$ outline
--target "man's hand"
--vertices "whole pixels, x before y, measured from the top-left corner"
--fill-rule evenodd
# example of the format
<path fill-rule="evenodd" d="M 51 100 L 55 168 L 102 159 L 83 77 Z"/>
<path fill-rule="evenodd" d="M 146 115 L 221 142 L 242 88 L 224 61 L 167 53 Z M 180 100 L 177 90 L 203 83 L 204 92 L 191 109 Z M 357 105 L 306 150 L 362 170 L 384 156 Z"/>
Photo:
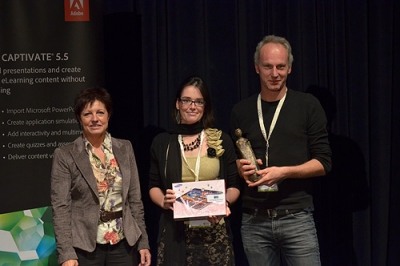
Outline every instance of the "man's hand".
<path fill-rule="evenodd" d="M 251 161 L 246 159 L 237 159 L 236 162 L 239 174 L 242 178 L 244 178 L 247 184 L 253 184 L 255 183 L 249 180 L 249 176 L 253 175 L 255 173 L 259 174 L 261 171 L 256 172 L 256 166 L 252 164 L 251 165 Z M 262 160 L 260 159 L 258 159 L 256 160 L 259 165 L 262 165 Z M 259 182 L 258 180 L 257 183 Z"/>
<path fill-rule="evenodd" d="M 246 183 L 251 183 L 253 182 L 249 181 L 249 176 L 250 176 L 256 172 L 256 166 L 251 164 L 251 161 L 246 159 L 237 159 L 236 161 L 238 172 L 241 177 L 245 179 Z"/>
<path fill-rule="evenodd" d="M 268 167 L 262 170 L 256 171 L 256 165 L 251 164 L 250 160 L 244 159 L 237 159 L 236 162 L 239 174 L 243 178 L 244 178 L 249 187 L 254 187 L 264 185 L 271 186 L 279 181 L 285 177 L 284 167 Z M 261 177 L 261 179 L 255 182 L 249 181 L 249 177 L 255 173 Z M 262 166 L 262 160 L 257 158 L 257 163 Z"/>
<path fill-rule="evenodd" d="M 267 168 L 257 171 L 257 174 L 261 176 L 261 179 L 256 182 L 252 182 L 248 183 L 249 188 L 250 187 L 254 187 L 262 185 L 264 185 L 271 186 L 279 182 L 280 180 L 285 178 L 284 169 L 283 167 L 267 167 Z"/>

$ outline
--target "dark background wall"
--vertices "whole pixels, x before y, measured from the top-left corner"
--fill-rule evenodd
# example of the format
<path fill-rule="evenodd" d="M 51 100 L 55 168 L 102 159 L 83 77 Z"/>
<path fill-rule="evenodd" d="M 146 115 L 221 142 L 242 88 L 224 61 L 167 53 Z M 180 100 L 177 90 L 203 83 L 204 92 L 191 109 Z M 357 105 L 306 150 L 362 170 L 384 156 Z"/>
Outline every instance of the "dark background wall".
<path fill-rule="evenodd" d="M 104 1 L 105 19 L 106 84 L 115 101 L 115 113 L 109 129 L 114 136 L 132 139 L 141 173 L 143 195 L 146 205 L 146 218 L 152 240 L 157 234 L 157 209 L 149 202 L 147 190 L 148 149 L 155 134 L 171 127 L 170 109 L 176 87 L 182 79 L 191 74 L 197 74 L 205 80 L 210 88 L 219 127 L 228 132 L 230 111 L 236 102 L 260 90 L 258 78 L 254 71 L 253 56 L 256 44 L 267 34 L 283 35 L 291 42 L 295 61 L 287 86 L 295 90 L 311 92 L 320 98 L 330 119 L 331 143 L 333 154 L 333 170 L 326 178 L 316 179 L 315 214 L 320 241 L 322 265 L 396 265 L 400 259 L 399 195 L 400 125 L 400 99 L 398 86 L 400 73 L 400 5 L 399 1 L 379 0 L 326 1 L 318 0 L 253 0 L 249 1 L 231 0 L 165 1 L 149 0 L 113 1 Z M 240 235 L 236 234 L 236 252 L 238 265 L 247 265 L 240 246 Z M 241 219 L 237 213 L 233 217 L 234 223 Z"/>

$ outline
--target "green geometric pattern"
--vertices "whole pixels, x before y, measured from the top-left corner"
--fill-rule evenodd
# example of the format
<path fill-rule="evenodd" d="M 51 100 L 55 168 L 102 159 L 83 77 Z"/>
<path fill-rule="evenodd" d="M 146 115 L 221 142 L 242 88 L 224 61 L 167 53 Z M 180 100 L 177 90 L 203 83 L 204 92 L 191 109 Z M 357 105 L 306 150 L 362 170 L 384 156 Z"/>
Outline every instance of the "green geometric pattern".
<path fill-rule="evenodd" d="M 52 211 L 50 206 L 40 208 L 4 214 L 0 214 L 0 266 L 57 266 L 56 248 L 52 218 Z"/>

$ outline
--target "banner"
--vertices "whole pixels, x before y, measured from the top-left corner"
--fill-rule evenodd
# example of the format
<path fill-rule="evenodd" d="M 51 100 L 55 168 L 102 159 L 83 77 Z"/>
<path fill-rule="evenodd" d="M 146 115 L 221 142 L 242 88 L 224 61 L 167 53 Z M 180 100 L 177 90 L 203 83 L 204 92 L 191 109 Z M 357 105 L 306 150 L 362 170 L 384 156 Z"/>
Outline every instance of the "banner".
<path fill-rule="evenodd" d="M 19 0 L 0 0 L 0 170 L 0 217 L 0 238 L 2 243 L 0 247 L 4 247 L 4 231 L 10 232 L 4 220 L 12 211 L 20 218 L 20 212 L 39 213 L 50 205 L 50 181 L 51 165 L 54 149 L 74 140 L 81 133 L 73 113 L 73 102 L 76 95 L 83 88 L 104 85 L 103 20 L 102 1 L 76 0 L 37 0 L 33 1 Z M 28 256 L 23 257 L 20 262 L 34 259 L 36 255 Z M 4 253 L 0 253 L 0 265 L 3 257 Z M 27 216 L 42 219 L 32 215 Z"/>

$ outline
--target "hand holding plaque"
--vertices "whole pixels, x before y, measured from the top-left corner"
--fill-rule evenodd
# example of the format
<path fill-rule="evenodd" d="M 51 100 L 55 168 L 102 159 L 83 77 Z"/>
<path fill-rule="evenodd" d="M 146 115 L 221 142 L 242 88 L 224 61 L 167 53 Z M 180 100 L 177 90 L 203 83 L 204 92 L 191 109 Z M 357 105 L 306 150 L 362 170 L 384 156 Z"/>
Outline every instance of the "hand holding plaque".
<path fill-rule="evenodd" d="M 256 166 L 256 171 L 260 170 L 259 166 L 256 160 L 253 150 L 252 151 L 251 145 L 248 139 L 242 137 L 242 132 L 239 128 L 235 130 L 235 133 L 238 138 L 237 142 L 236 140 L 236 145 L 240 152 L 243 159 L 245 159 L 250 160 L 251 164 L 252 164 Z M 255 182 L 261 179 L 261 176 L 260 176 L 255 173 L 251 175 L 247 178 L 252 182 Z"/>

